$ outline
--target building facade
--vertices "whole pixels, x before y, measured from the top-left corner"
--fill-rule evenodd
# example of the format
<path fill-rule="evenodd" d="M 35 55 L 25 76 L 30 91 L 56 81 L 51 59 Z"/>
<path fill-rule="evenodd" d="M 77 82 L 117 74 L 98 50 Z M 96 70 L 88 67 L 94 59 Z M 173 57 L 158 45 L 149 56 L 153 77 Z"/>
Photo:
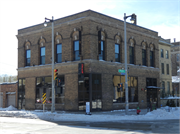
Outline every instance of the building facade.
<path fill-rule="evenodd" d="M 86 106 L 86 102 L 90 102 L 91 110 L 102 110 L 125 109 L 125 76 L 118 70 L 124 70 L 124 22 L 120 20 L 111 17 L 91 10 L 88 10 L 83 12 L 55 20 L 54 33 L 54 46 L 55 68 L 58 69 L 58 83 L 56 83 L 55 102 L 55 108 L 58 110 L 85 110 Z M 46 28 L 41 24 L 18 30 L 18 70 L 19 92 L 18 99 L 19 109 L 42 109 L 42 94 L 46 92 L 46 109 L 50 109 L 52 99 L 51 76 L 52 72 L 51 67 L 51 57 L 52 53 L 51 44 L 51 26 L 50 22 Z M 160 106 L 160 92 L 156 87 L 160 86 L 160 80 L 159 75 L 160 71 L 159 66 L 159 40 L 158 33 L 154 31 L 135 25 L 127 23 L 127 44 L 128 78 L 129 108 L 135 108 L 138 106 L 145 109 L 150 102 Z M 118 87 L 120 83 L 124 84 L 122 88 Z M 79 74 L 79 66 L 84 68 L 82 69 Z"/>
<path fill-rule="evenodd" d="M 172 71 L 171 64 L 171 46 L 173 46 L 170 42 L 170 40 L 166 40 L 162 38 L 160 38 L 159 43 L 159 58 L 160 56 L 159 60 L 160 74 L 160 79 L 161 87 L 165 88 L 163 89 L 161 89 L 161 97 L 163 98 L 169 96 L 173 95 L 172 94 L 172 73 L 171 69 Z"/>

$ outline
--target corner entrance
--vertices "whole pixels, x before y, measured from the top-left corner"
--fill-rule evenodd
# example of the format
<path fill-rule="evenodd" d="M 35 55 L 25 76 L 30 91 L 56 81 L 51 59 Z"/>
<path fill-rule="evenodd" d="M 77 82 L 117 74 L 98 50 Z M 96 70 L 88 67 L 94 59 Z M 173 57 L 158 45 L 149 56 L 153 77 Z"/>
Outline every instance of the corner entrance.
<path fill-rule="evenodd" d="M 101 110 L 102 108 L 102 96 L 101 79 L 101 74 L 80 74 L 82 75 L 78 75 L 78 102 L 79 110 L 84 110 L 85 112 L 86 108 L 86 102 L 90 102 L 91 110 L 92 111 L 97 110 Z"/>
<path fill-rule="evenodd" d="M 156 88 L 148 88 L 147 91 L 147 98 L 148 108 L 149 106 L 151 110 L 155 110 L 158 106 L 158 98 L 157 93 L 158 93 Z"/>

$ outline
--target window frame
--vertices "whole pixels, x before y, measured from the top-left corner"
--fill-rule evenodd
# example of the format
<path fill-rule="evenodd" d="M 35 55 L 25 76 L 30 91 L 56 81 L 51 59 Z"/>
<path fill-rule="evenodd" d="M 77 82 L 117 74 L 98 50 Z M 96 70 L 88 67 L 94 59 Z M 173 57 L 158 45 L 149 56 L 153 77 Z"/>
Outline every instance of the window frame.
<path fill-rule="evenodd" d="M 166 52 L 166 59 L 169 59 L 169 53 L 167 49 Z"/>
<path fill-rule="evenodd" d="M 129 64 L 134 64 L 134 47 L 130 46 L 129 47 Z M 130 55 L 130 49 L 132 49 L 132 55 Z M 131 61 L 132 61 L 132 62 L 131 63 Z"/>
<path fill-rule="evenodd" d="M 62 61 L 62 45 L 60 42 L 60 44 L 56 44 L 56 61 L 57 63 L 61 63 Z M 58 46 L 60 46 L 61 47 L 60 51 L 61 50 L 60 54 L 59 52 L 58 54 Z M 61 55 L 61 57 L 60 62 L 58 56 Z"/>
<path fill-rule="evenodd" d="M 146 66 L 146 50 L 144 49 L 142 49 L 142 65 L 145 66 Z M 144 59 L 143 56 L 143 51 L 144 53 Z"/>
<path fill-rule="evenodd" d="M 162 50 L 161 48 L 161 58 L 164 58 L 163 48 Z"/>
<path fill-rule="evenodd" d="M 169 64 L 166 64 L 166 72 L 168 76 L 169 74 Z"/>
<path fill-rule="evenodd" d="M 79 40 L 75 40 L 74 42 L 73 40 L 73 49 L 74 61 L 79 61 L 80 60 L 79 53 Z M 76 46 L 76 44 L 74 43 L 78 42 L 77 47 L 78 45 L 78 50 L 75 50 Z M 78 52 L 78 56 L 76 58 L 76 52 Z"/>
<path fill-rule="evenodd" d="M 27 50 L 26 51 L 26 66 L 30 66 L 31 60 L 31 50 L 29 49 Z M 30 57 L 27 57 L 27 52 L 30 51 Z M 29 62 L 28 64 L 28 60 L 29 58 Z"/>
<path fill-rule="evenodd" d="M 105 60 L 105 44 L 104 46 L 105 42 L 106 41 L 101 40 L 101 54 L 99 54 L 99 59 L 99 60 Z M 103 58 L 101 59 L 100 58 L 101 56 Z M 102 47 L 102 45 L 103 45 L 103 46 Z"/>
<path fill-rule="evenodd" d="M 42 47 L 40 49 L 40 65 L 46 65 L 45 64 L 45 54 L 46 50 L 45 47 Z M 44 55 L 42 57 L 42 49 L 44 48 Z M 43 64 L 42 59 L 44 56 L 44 64 Z"/>
<path fill-rule="evenodd" d="M 154 67 L 154 51 L 150 51 L 150 67 Z M 152 59 L 151 57 L 152 55 Z"/>
<path fill-rule="evenodd" d="M 115 62 L 120 62 L 120 49 L 120 44 L 115 43 Z M 116 53 L 116 48 L 117 45 L 119 47 L 118 52 L 119 50 L 119 53 Z M 116 60 L 116 54 L 118 55 L 118 60 Z"/>
<path fill-rule="evenodd" d="M 161 73 L 164 74 L 164 63 L 161 63 Z"/>

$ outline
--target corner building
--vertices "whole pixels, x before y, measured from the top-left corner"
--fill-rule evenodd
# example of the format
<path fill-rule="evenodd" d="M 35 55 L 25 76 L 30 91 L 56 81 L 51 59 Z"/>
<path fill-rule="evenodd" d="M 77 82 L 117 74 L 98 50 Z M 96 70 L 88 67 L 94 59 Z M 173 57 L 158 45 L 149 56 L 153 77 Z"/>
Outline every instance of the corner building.
<path fill-rule="evenodd" d="M 91 110 L 104 110 L 125 109 L 125 76 L 117 70 L 124 70 L 124 22 L 120 20 L 111 17 L 91 10 L 87 10 L 73 15 L 58 19 L 54 21 L 54 45 L 55 69 L 58 69 L 58 77 L 60 81 L 60 85 L 56 84 L 55 101 L 55 110 L 85 110 L 86 106 L 86 102 L 90 102 Z M 42 94 L 46 92 L 46 109 L 50 110 L 51 106 L 52 89 L 51 80 L 52 69 L 51 62 L 52 49 L 51 42 L 52 33 L 50 22 L 46 28 L 42 23 L 37 25 L 18 30 L 18 76 L 19 82 L 18 93 L 19 91 L 18 100 L 19 109 L 42 109 Z M 128 77 L 129 103 L 129 108 L 136 108 L 138 105 L 141 108 L 146 108 L 150 103 L 154 103 L 158 106 L 160 106 L 160 94 L 157 88 L 159 85 L 159 55 L 158 44 L 159 40 L 157 32 L 133 24 L 127 23 L 127 43 Z M 83 63 L 84 67 L 83 75 L 78 73 L 79 63 Z M 119 82 L 123 84 L 123 88 L 119 90 L 118 86 Z"/>

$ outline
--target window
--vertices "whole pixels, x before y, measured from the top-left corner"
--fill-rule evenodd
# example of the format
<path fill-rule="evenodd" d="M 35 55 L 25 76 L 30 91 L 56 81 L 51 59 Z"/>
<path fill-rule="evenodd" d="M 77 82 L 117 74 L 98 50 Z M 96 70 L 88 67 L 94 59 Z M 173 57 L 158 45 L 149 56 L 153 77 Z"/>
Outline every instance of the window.
<path fill-rule="evenodd" d="M 57 44 L 57 56 L 56 54 L 57 63 L 61 63 L 62 61 L 62 44 Z"/>
<path fill-rule="evenodd" d="M 125 76 L 114 76 L 113 78 L 114 90 L 113 88 L 114 92 L 113 103 L 124 103 L 125 101 Z M 128 82 L 128 93 L 129 91 L 128 96 L 129 102 L 138 102 L 138 87 L 137 85 L 138 81 L 137 77 L 128 77 L 129 81 Z M 123 86 L 121 90 L 118 86 L 118 84 L 122 83 L 123 83 Z"/>
<path fill-rule="evenodd" d="M 170 82 L 167 82 L 167 94 L 170 94 Z"/>
<path fill-rule="evenodd" d="M 162 87 L 163 89 L 161 91 L 161 97 L 164 98 L 165 96 L 165 83 L 166 82 L 162 81 Z"/>
<path fill-rule="evenodd" d="M 74 42 L 74 60 L 76 61 L 80 60 L 79 53 L 79 40 L 75 41 Z"/>
<path fill-rule="evenodd" d="M 142 65 L 146 66 L 146 50 L 142 49 Z"/>
<path fill-rule="evenodd" d="M 163 54 L 163 49 L 161 49 L 161 57 L 163 58 L 164 57 Z"/>
<path fill-rule="evenodd" d="M 41 47 L 40 50 L 40 64 L 43 65 L 45 64 L 45 47 Z"/>
<path fill-rule="evenodd" d="M 99 60 L 105 60 L 104 55 L 104 41 L 101 41 L 101 54 L 99 54 Z"/>
<path fill-rule="evenodd" d="M 115 44 L 115 60 L 116 62 L 120 62 L 120 45 L 119 44 Z"/>
<path fill-rule="evenodd" d="M 176 54 L 176 61 L 179 61 L 180 59 L 180 54 Z"/>
<path fill-rule="evenodd" d="M 169 59 L 169 54 L 167 50 L 166 51 L 166 59 Z"/>
<path fill-rule="evenodd" d="M 25 79 L 19 79 L 18 82 L 18 109 L 25 109 Z"/>
<path fill-rule="evenodd" d="M 130 64 L 134 64 L 134 47 L 130 46 L 129 47 L 129 62 Z"/>
<path fill-rule="evenodd" d="M 150 51 L 150 66 L 153 67 L 154 67 L 154 60 L 153 51 Z"/>
<path fill-rule="evenodd" d="M 167 74 L 168 76 L 169 74 L 169 64 L 166 64 Z"/>
<path fill-rule="evenodd" d="M 43 101 L 43 93 L 46 93 L 46 104 L 49 103 L 53 102 L 52 101 L 52 77 L 37 77 L 36 80 L 36 103 L 42 103 Z M 60 79 L 60 84 L 56 85 L 55 88 L 55 103 L 61 104 L 62 102 L 63 104 L 63 101 L 61 97 L 62 96 L 64 96 L 64 86 L 65 88 L 64 76 L 58 76 L 58 82 Z"/>
<path fill-rule="evenodd" d="M 30 66 L 30 62 L 31 54 L 31 50 L 26 50 L 26 66 Z"/>
<path fill-rule="evenodd" d="M 163 75 L 164 73 L 164 63 L 161 63 L 161 69 Z"/>

